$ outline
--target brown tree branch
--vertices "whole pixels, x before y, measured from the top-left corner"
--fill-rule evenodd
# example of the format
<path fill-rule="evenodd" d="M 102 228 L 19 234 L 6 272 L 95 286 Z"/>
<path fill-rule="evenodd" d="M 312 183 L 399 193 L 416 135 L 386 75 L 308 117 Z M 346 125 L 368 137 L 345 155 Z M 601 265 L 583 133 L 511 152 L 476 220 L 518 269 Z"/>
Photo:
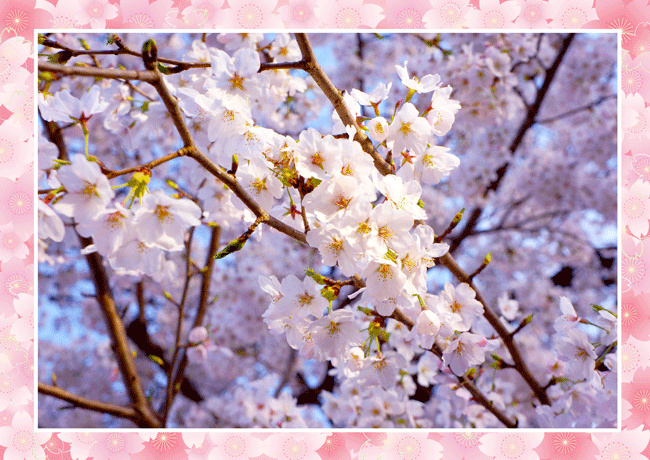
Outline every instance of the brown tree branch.
<path fill-rule="evenodd" d="M 57 73 L 69 76 L 83 76 L 97 78 L 105 78 L 129 80 L 137 80 L 146 82 L 150 82 L 158 78 L 153 71 L 145 71 L 127 70 L 74 66 L 70 66 L 38 61 L 38 72 L 50 72 Z"/>
<path fill-rule="evenodd" d="M 134 409 L 138 416 L 137 426 L 159 428 L 163 426 L 160 420 L 153 411 L 141 385 L 133 357 L 129 348 L 126 331 L 115 306 L 107 275 L 102 264 L 102 258 L 98 253 L 94 252 L 85 255 L 92 274 L 96 292 L 96 297 L 103 314 L 111 340 L 113 352 L 116 358 L 121 375 Z M 93 243 L 92 239 L 79 236 L 83 248 Z"/>
<path fill-rule="evenodd" d="M 57 387 L 40 382 L 38 382 L 38 392 L 45 395 L 51 396 L 70 403 L 77 408 L 85 409 L 108 414 L 122 418 L 127 419 L 140 426 L 141 416 L 131 407 L 126 407 L 94 400 L 80 396 Z"/>
<path fill-rule="evenodd" d="M 476 298 L 482 305 L 484 310 L 483 315 L 501 338 L 509 352 L 514 362 L 513 366 L 524 379 L 540 402 L 545 405 L 550 405 L 550 401 L 545 391 L 531 373 L 521 355 L 512 335 L 507 330 L 501 322 L 496 314 L 488 305 L 473 282 L 470 276 L 460 267 L 451 254 L 448 253 L 436 260 L 443 265 L 462 283 L 466 283 L 473 289 L 476 294 Z"/>

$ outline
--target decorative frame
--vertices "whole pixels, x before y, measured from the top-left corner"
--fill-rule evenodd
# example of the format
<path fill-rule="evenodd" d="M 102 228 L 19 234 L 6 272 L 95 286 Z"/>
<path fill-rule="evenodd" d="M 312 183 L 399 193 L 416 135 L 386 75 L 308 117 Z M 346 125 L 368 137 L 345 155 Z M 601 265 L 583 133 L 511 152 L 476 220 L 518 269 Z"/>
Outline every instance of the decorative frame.
<path fill-rule="evenodd" d="M 4 459 L 146 459 L 247 458 L 358 459 L 391 458 L 542 459 L 650 459 L 650 253 L 642 250 L 644 240 L 634 241 L 625 233 L 632 216 L 620 202 L 620 254 L 621 388 L 621 432 L 591 432 L 496 431 L 489 433 L 467 432 L 323 432 L 215 431 L 210 436 L 198 431 L 166 432 L 45 432 L 35 429 L 34 414 L 34 302 L 0 301 L 0 347 L 6 359 L 0 362 L 0 450 Z M 503 0 L 431 0 L 427 2 L 412 0 L 338 0 L 330 2 L 311 0 L 140 0 L 3 0 L 0 4 L 0 18 L 5 29 L 0 37 L 0 123 L 34 133 L 34 61 L 24 53 L 34 39 L 33 32 L 37 28 L 92 29 L 168 29 L 172 28 L 289 29 L 406 29 L 502 28 L 533 29 L 617 29 L 622 32 L 621 67 L 622 132 L 621 191 L 628 190 L 637 179 L 650 180 L 650 154 L 646 153 L 650 140 L 650 46 L 650 8 L 645 0 Z M 19 270 L 34 275 L 34 204 L 33 183 L 28 180 L 34 169 L 33 138 L 25 144 L 24 156 L 7 167 L 15 168 L 16 182 L 0 178 L 0 226 L 9 223 L 31 235 L 27 243 L 31 252 L 22 259 L 22 267 L 0 264 L 0 285 L 6 285 L 9 276 Z M 13 190 L 28 191 L 23 198 L 32 208 L 19 214 L 9 203 Z M 362 447 L 371 445 L 367 455 L 359 455 Z M 184 18 L 200 19 L 201 23 L 186 23 Z M 97 449 L 100 443 L 120 449 Z M 294 19 L 307 15 L 306 23 Z M 189 13 L 202 8 L 202 15 Z M 244 448 L 235 453 L 235 443 Z"/>

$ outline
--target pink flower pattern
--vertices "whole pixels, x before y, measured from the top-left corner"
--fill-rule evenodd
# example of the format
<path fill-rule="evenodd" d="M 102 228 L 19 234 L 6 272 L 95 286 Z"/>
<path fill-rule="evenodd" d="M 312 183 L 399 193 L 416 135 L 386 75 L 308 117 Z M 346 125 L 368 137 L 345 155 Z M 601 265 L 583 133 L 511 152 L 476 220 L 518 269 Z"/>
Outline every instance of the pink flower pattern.
<path fill-rule="evenodd" d="M 342 2 L 330 2 L 330 7 L 318 10 L 315 0 L 246 1 L 210 2 L 218 7 L 213 16 L 225 18 L 221 24 L 236 28 L 251 24 L 236 20 L 243 9 L 257 7 L 260 14 L 244 16 L 258 20 L 260 27 L 292 28 L 344 27 L 349 24 L 359 27 L 424 28 L 488 27 L 496 12 L 503 19 L 499 26 L 569 28 L 596 28 L 619 29 L 623 32 L 622 83 L 624 112 L 632 116 L 624 126 L 623 154 L 631 152 L 630 160 L 624 164 L 623 194 L 634 194 L 637 179 L 650 184 L 650 160 L 647 155 L 650 120 L 646 124 L 646 105 L 650 100 L 650 13 L 646 0 L 565 0 L 552 2 L 532 0 L 489 1 L 435 0 L 425 2 L 355 1 L 353 10 L 331 14 Z M 626 407 L 621 433 L 498 433 L 486 435 L 455 433 L 435 435 L 446 458 L 503 458 L 493 447 L 509 436 L 521 444 L 522 458 L 558 459 L 627 458 L 643 460 L 649 457 L 650 345 L 650 291 L 644 273 L 642 282 L 635 278 L 641 270 L 650 271 L 650 257 L 643 251 L 646 228 L 629 216 L 624 216 L 623 226 L 633 226 L 638 234 L 624 236 L 622 257 L 628 289 L 623 292 L 621 318 L 623 333 L 620 345 L 624 402 Z M 3 364 L 0 394 L 0 453 L 5 459 L 39 458 L 62 460 L 96 458 L 169 458 L 170 451 L 180 458 L 194 451 L 204 458 L 215 446 L 208 438 L 203 441 L 208 450 L 192 444 L 194 438 L 160 434 L 146 442 L 132 433 L 35 433 L 31 414 L 33 397 L 33 359 L 24 358 L 33 353 L 33 346 L 25 347 L 34 338 L 30 327 L 34 318 L 17 299 L 29 293 L 33 277 L 30 254 L 20 253 L 0 265 L 1 286 L 0 340 L 21 339 L 2 352 L 10 359 Z M 31 136 L 33 129 L 33 64 L 26 62 L 34 28 L 111 27 L 134 28 L 163 28 L 171 26 L 171 19 L 190 13 L 195 2 L 163 0 L 133 0 L 94 2 L 87 17 L 80 12 L 76 2 L 61 0 L 13 0 L 0 2 L 0 79 L 0 98 L 3 104 L 0 131 L 7 134 L 0 141 L 12 149 L 26 140 L 11 138 L 17 131 L 1 127 L 10 120 Z M 33 235 L 33 165 L 7 155 L 0 174 L 0 227 L 11 230 L 23 243 Z M 279 446 L 294 443 L 302 445 L 309 458 L 355 458 L 363 446 L 380 446 L 387 440 L 386 435 L 345 432 L 318 436 L 324 442 L 307 444 L 303 434 L 272 435 L 264 444 L 263 458 L 278 458 Z M 115 455 L 119 446 L 123 456 Z M 646 195 L 644 206 L 650 207 Z"/>

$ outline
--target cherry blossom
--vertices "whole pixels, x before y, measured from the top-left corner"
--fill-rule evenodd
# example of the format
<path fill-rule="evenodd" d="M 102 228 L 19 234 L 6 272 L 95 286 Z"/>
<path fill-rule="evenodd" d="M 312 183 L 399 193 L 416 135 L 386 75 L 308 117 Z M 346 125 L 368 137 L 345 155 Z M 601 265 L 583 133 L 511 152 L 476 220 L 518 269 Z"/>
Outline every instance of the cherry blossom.
<path fill-rule="evenodd" d="M 427 28 L 438 28 L 461 29 L 468 23 L 465 18 L 465 14 L 471 9 L 469 1 L 463 0 L 456 0 L 448 1 L 443 4 L 429 0 L 432 7 L 422 18 L 424 23 Z"/>
<path fill-rule="evenodd" d="M 94 435 L 96 441 L 90 449 L 88 455 L 98 460 L 109 460 L 128 459 L 132 455 L 139 452 L 145 448 L 143 441 L 139 434 L 135 433 L 109 432 Z"/>
<path fill-rule="evenodd" d="M 484 435 L 480 439 L 479 449 L 485 454 L 491 456 L 496 460 L 514 459 L 531 460 L 539 460 L 539 456 L 533 449 L 540 445 L 544 437 L 543 433 L 536 432 L 526 433 L 526 435 L 513 433 L 492 433 Z"/>
<path fill-rule="evenodd" d="M 644 428 L 641 426 L 631 430 L 624 430 L 618 433 L 614 433 L 608 436 L 600 433 L 592 433 L 591 436 L 599 451 L 597 458 L 606 458 L 606 456 L 628 455 L 631 458 L 640 459 L 644 456 L 640 453 L 645 450 L 650 440 L 650 432 L 642 429 Z"/>
<path fill-rule="evenodd" d="M 274 11 L 277 4 L 277 0 L 265 1 L 255 0 L 257 1 L 230 0 L 228 3 L 231 7 L 227 9 L 222 9 L 222 23 L 232 25 L 244 29 L 276 29 L 282 27 L 282 23 L 278 15 Z"/>
<path fill-rule="evenodd" d="M 354 0 L 347 2 L 342 2 L 337 0 L 326 5 L 320 4 L 314 8 L 315 13 L 325 28 L 348 29 L 356 29 L 364 27 L 368 27 L 373 28 L 384 18 L 383 9 L 377 5 L 367 3 L 363 0 Z"/>
<path fill-rule="evenodd" d="M 568 329 L 565 334 L 558 337 L 558 342 L 555 347 L 561 358 L 569 363 L 567 368 L 568 372 L 568 376 L 577 380 L 590 378 L 593 372 L 597 356 L 585 332 L 576 328 Z"/>
<path fill-rule="evenodd" d="M 314 9 L 317 4 L 315 0 L 290 0 L 288 4 L 278 7 L 277 11 L 284 24 L 286 29 L 309 29 L 318 27 L 320 23 L 315 13 Z"/>
<path fill-rule="evenodd" d="M 0 427 L 0 445 L 6 448 L 4 456 L 14 459 L 22 459 L 43 458 L 46 454 L 41 446 L 51 437 L 48 433 L 41 432 L 36 434 L 33 429 L 33 422 L 31 417 L 27 412 L 21 411 L 14 415 L 10 425 Z"/>
<path fill-rule="evenodd" d="M 178 250 L 182 248 L 183 244 L 184 233 L 187 227 L 199 225 L 201 212 L 200 208 L 190 200 L 184 199 L 177 200 L 169 197 L 161 191 L 145 195 L 141 205 L 134 214 L 134 222 L 139 237 L 145 244 L 154 245 L 167 250 Z"/>
<path fill-rule="evenodd" d="M 470 9 L 466 14 L 466 18 L 469 26 L 475 28 L 479 27 L 484 28 L 510 28 L 514 27 L 514 21 L 520 13 L 520 6 L 514 1 L 508 1 L 501 3 L 494 0 L 480 0 L 478 4 L 478 9 Z"/>
<path fill-rule="evenodd" d="M 118 8 L 107 1 L 97 0 L 85 0 L 79 3 L 78 2 L 79 9 L 77 13 L 77 19 L 80 25 L 90 24 L 93 29 L 102 29 L 106 27 L 106 20 L 114 19 L 118 14 Z"/>

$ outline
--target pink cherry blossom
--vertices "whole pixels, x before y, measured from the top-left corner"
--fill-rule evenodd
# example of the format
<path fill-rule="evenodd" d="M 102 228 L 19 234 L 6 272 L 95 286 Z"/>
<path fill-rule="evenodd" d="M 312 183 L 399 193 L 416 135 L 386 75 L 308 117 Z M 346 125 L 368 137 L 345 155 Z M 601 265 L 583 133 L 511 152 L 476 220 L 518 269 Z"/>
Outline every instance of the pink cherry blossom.
<path fill-rule="evenodd" d="M 264 447 L 264 452 L 273 458 L 299 458 L 302 460 L 322 460 L 317 452 L 324 444 L 327 438 L 327 434 L 311 432 L 310 433 L 300 432 L 295 432 L 290 434 L 282 433 L 276 433 L 272 434 L 265 440 Z"/>
<path fill-rule="evenodd" d="M 622 34 L 622 43 L 624 47 L 633 35 L 637 25 L 641 22 L 641 18 L 648 18 L 650 12 L 645 1 L 634 0 L 627 3 L 620 0 L 606 1 L 598 0 L 594 3 L 598 19 L 586 23 L 583 27 L 587 28 L 610 29 L 621 30 Z"/>
<path fill-rule="evenodd" d="M 111 432 L 107 433 L 97 433 L 93 435 L 96 441 L 90 449 L 88 455 L 96 460 L 129 460 L 133 454 L 137 453 L 144 449 L 143 440 L 138 433 L 116 432 Z"/>
<path fill-rule="evenodd" d="M 552 433 L 546 433 L 542 442 L 535 450 L 539 455 L 541 460 L 589 460 L 594 458 L 598 451 L 595 445 L 592 441 L 589 433 L 577 433 L 554 432 Z"/>
<path fill-rule="evenodd" d="M 479 0 L 478 9 L 471 9 L 467 11 L 466 16 L 469 27 L 474 28 L 498 29 L 499 28 L 515 28 L 514 21 L 519 14 L 521 8 L 516 1 L 506 1 L 501 3 L 497 0 Z"/>
<path fill-rule="evenodd" d="M 264 446 L 262 441 L 251 436 L 246 436 L 242 433 L 226 432 L 220 433 L 212 433 L 209 435 L 215 446 L 210 452 L 208 460 L 219 460 L 223 459 L 242 460 L 247 460 L 250 458 L 257 457 L 264 452 Z"/>
<path fill-rule="evenodd" d="M 386 13 L 386 17 L 381 23 L 382 27 L 402 29 L 421 29 L 425 27 L 422 21 L 424 15 L 429 9 L 429 5 L 423 2 L 410 0 L 412 1 L 388 2 Z"/>
<path fill-rule="evenodd" d="M 24 293 L 19 293 L 13 302 L 14 308 L 19 317 L 19 319 L 12 325 L 11 332 L 19 342 L 25 342 L 33 339 L 34 324 L 34 297 L 32 294 Z"/>
<path fill-rule="evenodd" d="M 538 432 L 530 432 L 524 433 L 505 432 L 501 433 L 492 433 L 484 435 L 480 439 L 479 449 L 485 454 L 491 456 L 495 460 L 539 460 L 539 456 L 534 450 L 543 440 L 545 434 Z"/>
<path fill-rule="evenodd" d="M 416 432 L 403 433 L 397 432 L 388 432 L 383 440 L 376 442 L 369 442 L 363 445 L 359 453 L 359 459 L 365 459 L 369 460 L 377 458 L 388 460 L 400 460 L 404 459 L 423 460 L 427 459 L 438 460 L 443 458 L 442 447 L 437 441 L 428 438 L 428 433 Z"/>
<path fill-rule="evenodd" d="M 555 4 L 555 15 L 553 19 L 550 23 L 550 26 L 554 28 L 580 28 L 590 21 L 598 19 L 598 16 L 596 10 L 593 6 L 594 1 L 588 0 L 570 0 L 561 4 Z"/>
<path fill-rule="evenodd" d="M 16 120 L 11 121 L 7 120 L 0 124 L 0 177 L 5 177 L 13 180 L 24 174 L 31 158 L 27 155 L 22 154 L 22 150 L 28 146 L 24 141 L 28 138 L 22 136 L 20 126 Z"/>
<path fill-rule="evenodd" d="M 519 28 L 538 29 L 547 29 L 549 26 L 547 20 L 552 19 L 555 14 L 553 3 L 545 0 L 524 0 L 521 5 L 521 10 L 519 15 L 514 24 Z"/>
<path fill-rule="evenodd" d="M 639 257 L 631 257 L 627 254 L 623 254 L 621 265 L 621 276 L 627 287 L 625 290 L 630 289 L 637 295 L 644 290 L 644 288 L 650 275 L 650 262 L 649 257 L 646 253 Z"/>
<path fill-rule="evenodd" d="M 271 0 L 267 1 L 261 0 L 228 0 L 229 8 L 222 10 L 223 19 L 223 23 L 232 27 L 236 27 L 244 29 L 273 29 L 282 27 L 282 22 L 278 14 L 274 12 L 277 4 L 277 0 Z"/>
<path fill-rule="evenodd" d="M 123 23 L 125 28 L 161 29 L 167 27 L 166 16 L 178 10 L 172 8 L 173 0 L 155 0 L 150 3 L 148 0 L 120 0 L 120 12 L 122 13 Z"/>
<path fill-rule="evenodd" d="M 647 198 L 650 197 L 650 183 L 639 180 L 628 189 L 622 188 L 622 211 L 628 227 L 633 235 L 638 237 L 645 236 L 648 232 L 650 228 L 650 205 L 648 205 Z"/>
<path fill-rule="evenodd" d="M 90 24 L 93 29 L 102 29 L 106 28 L 106 21 L 117 17 L 118 13 L 118 8 L 107 0 L 80 0 L 77 4 L 78 8 L 76 17 L 80 25 Z"/>
<path fill-rule="evenodd" d="M 6 447 L 4 454 L 4 458 L 15 460 L 31 460 L 35 458 L 45 458 L 45 453 L 41 445 L 45 443 L 50 438 L 50 434 L 45 432 L 34 433 L 32 417 L 27 412 L 21 411 L 14 415 L 10 426 L 4 426 L 0 427 L 0 446 Z"/>
<path fill-rule="evenodd" d="M 46 455 L 46 460 L 72 460 L 70 453 L 70 448 L 69 444 L 62 441 L 54 432 L 50 438 L 43 447 Z"/>
<path fill-rule="evenodd" d="M 48 26 L 57 29 L 73 28 L 79 24 L 76 16 L 77 10 L 76 3 L 69 1 L 61 1 L 55 5 L 45 0 L 36 0 L 35 8 L 43 10 L 49 14 L 49 22 Z"/>
<path fill-rule="evenodd" d="M 33 194 L 34 174 L 30 171 L 28 171 L 15 181 L 0 177 L 0 214 L 12 222 L 14 231 L 20 234 L 24 232 L 33 232 L 34 201 Z"/>
<path fill-rule="evenodd" d="M 632 336 L 631 336 L 622 344 L 621 351 L 621 371 L 622 369 L 621 380 L 624 383 L 632 382 L 634 374 L 638 368 L 650 366 L 650 359 L 645 352 L 648 342 L 639 340 Z"/>
<path fill-rule="evenodd" d="M 650 340 L 650 314 L 645 310 L 646 305 L 650 304 L 650 298 L 648 293 L 644 292 L 636 296 L 632 293 L 628 291 L 622 295 L 621 309 L 619 315 L 622 327 L 622 339 L 625 340 L 631 335 L 640 340 Z"/>
<path fill-rule="evenodd" d="M 645 450 L 649 443 L 650 439 L 650 431 L 644 430 L 645 427 L 640 426 L 631 430 L 623 430 L 617 433 L 592 433 L 591 436 L 593 441 L 599 450 L 599 453 L 596 458 L 600 459 L 620 457 L 622 455 L 626 455 L 629 459 L 642 460 L 645 456 L 640 453 Z"/>
<path fill-rule="evenodd" d="M 29 252 L 29 248 L 27 247 L 26 242 L 30 236 L 27 232 L 19 234 L 13 230 L 13 225 L 10 221 L 7 225 L 0 225 L 0 262 L 5 262 L 12 258 L 16 258 L 23 259 Z"/>
<path fill-rule="evenodd" d="M 93 445 L 97 443 L 97 441 L 93 433 L 89 432 L 72 432 L 68 431 L 68 432 L 57 433 L 58 438 L 68 444 L 70 449 L 70 454 L 73 459 L 87 458 L 90 450 Z"/>
<path fill-rule="evenodd" d="M 315 8 L 316 15 L 320 20 L 325 28 L 346 29 L 354 29 L 366 27 L 374 28 L 384 17 L 383 10 L 380 6 L 360 0 L 342 1 L 337 0 L 327 3 L 320 3 Z"/>
<path fill-rule="evenodd" d="M 432 7 L 422 18 L 426 27 L 433 29 L 439 28 L 460 29 L 467 25 L 466 14 L 473 8 L 468 0 L 452 0 L 442 3 L 435 0 L 429 0 Z"/>
<path fill-rule="evenodd" d="M 289 0 L 288 4 L 278 7 L 277 11 L 286 29 L 308 29 L 317 28 L 320 23 L 315 13 L 314 9 L 318 3 L 317 0 Z"/>
<path fill-rule="evenodd" d="M 9 3 L 4 1 L 0 6 L 0 22 L 17 34 L 29 40 L 32 40 L 32 32 L 34 28 L 34 10 L 35 0 L 16 0 Z"/>
<path fill-rule="evenodd" d="M 448 432 L 442 433 L 441 437 L 438 441 L 443 448 L 443 454 L 456 458 L 470 458 L 473 460 L 491 460 L 491 456 L 487 456 L 479 449 L 480 439 L 484 434 L 477 432 L 468 432 L 458 432 L 452 433 Z"/>
<path fill-rule="evenodd" d="M 224 2 L 224 0 L 191 0 L 190 5 L 182 10 L 180 13 L 184 21 L 191 20 L 198 22 L 198 25 L 205 28 L 213 28 L 219 24 L 223 23 L 221 12 Z"/>
<path fill-rule="evenodd" d="M 635 373 L 631 382 L 622 384 L 622 390 L 621 394 L 622 398 L 631 404 L 629 416 L 622 419 L 623 427 L 627 429 L 633 429 L 639 427 L 640 425 L 647 426 L 650 424 L 650 370 L 643 368 L 639 368 Z"/>
<path fill-rule="evenodd" d="M 171 460 L 180 460 L 186 457 L 186 446 L 181 436 L 181 433 L 175 432 L 157 432 L 154 437 L 148 436 L 144 444 L 143 449 L 136 453 L 130 455 L 129 460 L 147 460 L 153 458 L 163 458 Z"/>
<path fill-rule="evenodd" d="M 3 101 L 8 100 L 12 93 L 20 89 L 19 85 L 25 78 L 26 69 L 22 67 L 26 61 L 27 57 L 31 55 L 32 50 L 32 46 L 31 42 L 26 40 L 22 37 L 17 37 L 10 33 L 8 37 L 2 37 L 2 41 L 0 44 L 0 65 L 3 71 L 0 77 L 0 85 L 2 85 L 0 92 L 0 97 Z"/>

